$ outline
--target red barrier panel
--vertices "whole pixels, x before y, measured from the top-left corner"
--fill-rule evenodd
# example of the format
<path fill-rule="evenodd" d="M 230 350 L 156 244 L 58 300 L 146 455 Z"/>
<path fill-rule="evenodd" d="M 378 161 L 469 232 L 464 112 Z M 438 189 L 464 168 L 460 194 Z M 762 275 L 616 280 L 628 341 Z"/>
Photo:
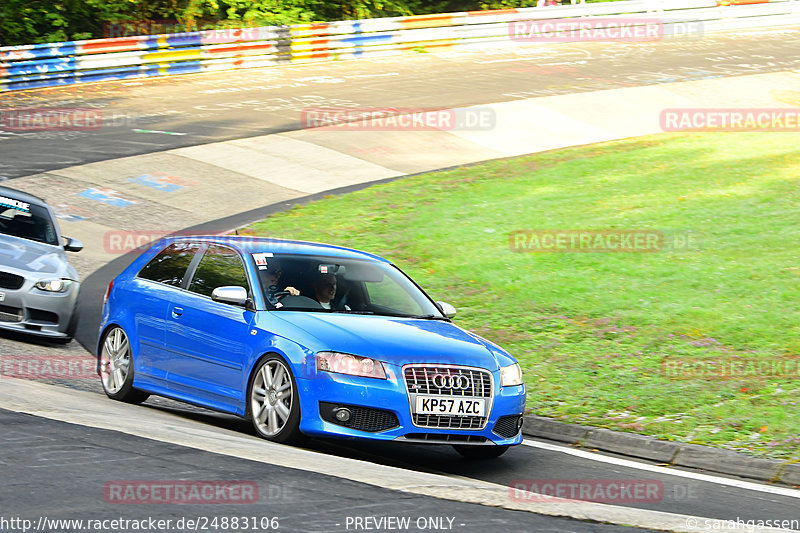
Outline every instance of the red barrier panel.
<path fill-rule="evenodd" d="M 117 38 L 87 41 L 81 45 L 81 52 L 84 54 L 95 54 L 112 52 L 131 51 L 141 51 L 140 44 L 143 41 L 143 37 L 138 36 L 129 38 Z"/>

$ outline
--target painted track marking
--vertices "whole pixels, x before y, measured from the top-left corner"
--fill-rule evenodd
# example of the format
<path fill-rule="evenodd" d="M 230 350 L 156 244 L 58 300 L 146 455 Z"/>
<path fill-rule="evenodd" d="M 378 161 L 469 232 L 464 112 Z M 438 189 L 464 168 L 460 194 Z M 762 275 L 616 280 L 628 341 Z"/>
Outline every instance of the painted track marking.
<path fill-rule="evenodd" d="M 559 452 L 595 461 L 667 475 L 692 479 L 749 490 L 796 498 L 800 499 L 800 491 L 786 487 L 780 487 L 760 484 L 741 480 L 718 477 L 710 475 L 680 470 L 674 470 L 663 467 L 641 463 L 631 460 L 614 457 L 537 441 L 524 440 L 522 444 L 528 446 L 545 450 Z"/>

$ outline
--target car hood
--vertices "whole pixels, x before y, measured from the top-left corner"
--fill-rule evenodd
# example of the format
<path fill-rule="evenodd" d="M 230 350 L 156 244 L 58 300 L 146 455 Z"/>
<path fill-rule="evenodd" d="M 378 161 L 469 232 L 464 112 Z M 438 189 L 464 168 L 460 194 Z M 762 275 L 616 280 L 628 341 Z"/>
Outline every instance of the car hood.
<path fill-rule="evenodd" d="M 371 357 L 393 364 L 426 363 L 451 364 L 481 367 L 494 370 L 498 368 L 498 362 L 492 351 L 481 340 L 450 322 L 433 320 L 365 315 L 282 311 L 269 313 L 292 325 L 317 341 L 312 349 L 340 352 Z"/>
<path fill-rule="evenodd" d="M 43 275 L 52 275 L 58 277 L 62 276 L 77 280 L 77 276 L 74 270 L 69 264 L 63 250 L 54 246 L 0 234 L 0 268 L 13 270 L 21 274 L 28 272 Z"/>

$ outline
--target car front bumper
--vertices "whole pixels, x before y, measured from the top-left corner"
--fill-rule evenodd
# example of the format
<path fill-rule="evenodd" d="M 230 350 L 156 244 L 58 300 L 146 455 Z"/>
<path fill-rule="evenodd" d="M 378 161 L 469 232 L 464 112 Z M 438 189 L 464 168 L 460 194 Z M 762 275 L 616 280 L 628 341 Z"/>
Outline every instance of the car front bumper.
<path fill-rule="evenodd" d="M 35 288 L 33 280 L 27 279 L 19 289 L 0 288 L 0 292 L 3 296 L 0 302 L 0 329 L 53 338 L 67 338 L 70 324 L 77 311 L 76 307 L 80 286 L 79 282 L 74 281 L 66 292 L 60 293 L 51 293 Z"/>
<path fill-rule="evenodd" d="M 412 398 L 401 372 L 387 369 L 387 379 L 376 379 L 329 373 L 322 373 L 311 379 L 297 378 L 302 413 L 300 430 L 307 435 L 332 437 L 435 444 L 490 445 L 516 445 L 522 441 L 521 419 L 525 406 L 526 391 L 524 386 L 499 387 L 499 371 L 491 372 L 493 384 L 491 399 L 487 403 L 488 414 L 482 420 L 479 428 L 461 429 L 454 427 L 430 427 L 424 424 L 416 425 L 412 411 Z M 333 414 L 336 409 L 343 407 L 351 411 L 356 422 L 339 422 Z"/>

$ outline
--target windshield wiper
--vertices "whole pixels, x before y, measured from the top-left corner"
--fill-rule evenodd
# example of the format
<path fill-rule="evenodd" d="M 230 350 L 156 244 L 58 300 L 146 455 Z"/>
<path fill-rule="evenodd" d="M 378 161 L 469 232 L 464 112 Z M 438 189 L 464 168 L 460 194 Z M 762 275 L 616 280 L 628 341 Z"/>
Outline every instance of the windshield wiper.
<path fill-rule="evenodd" d="M 290 307 L 286 306 L 276 307 L 273 306 L 270 310 L 275 311 L 292 311 L 315 312 L 325 312 L 329 313 L 333 311 L 323 308 L 298 307 Z"/>

